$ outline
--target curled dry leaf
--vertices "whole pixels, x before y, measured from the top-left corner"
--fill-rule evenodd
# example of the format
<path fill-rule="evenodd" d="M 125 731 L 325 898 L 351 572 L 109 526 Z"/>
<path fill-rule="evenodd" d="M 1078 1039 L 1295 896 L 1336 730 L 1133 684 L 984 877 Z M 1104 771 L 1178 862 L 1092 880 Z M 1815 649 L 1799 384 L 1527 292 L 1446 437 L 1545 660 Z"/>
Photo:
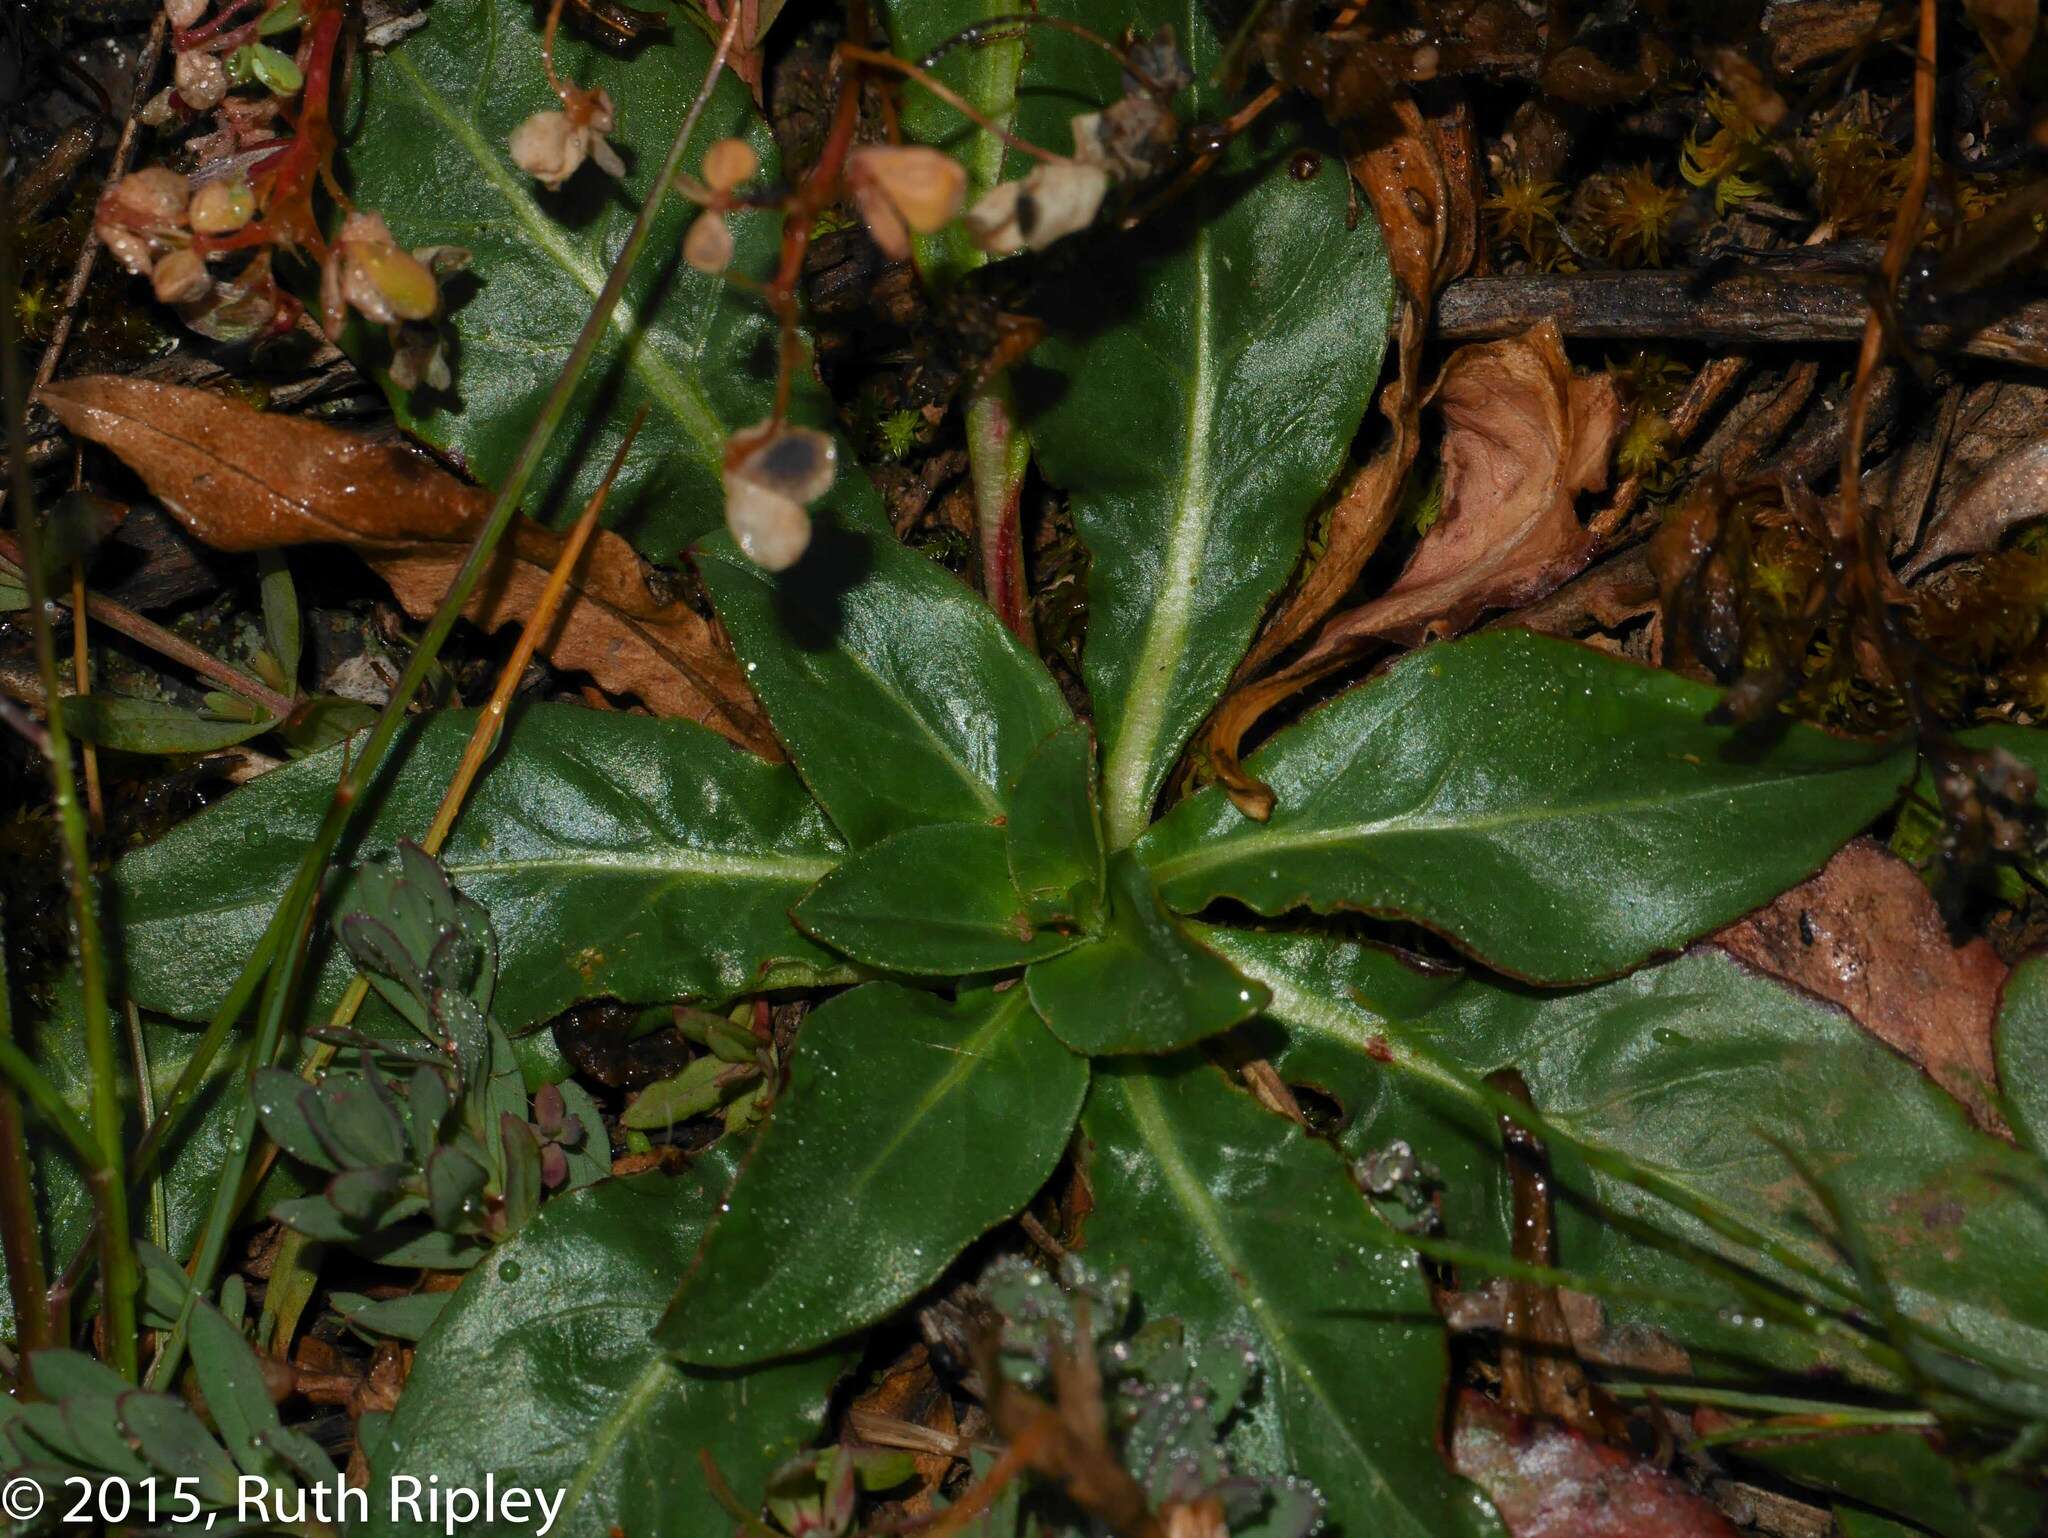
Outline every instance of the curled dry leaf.
<path fill-rule="evenodd" d="M 1521 336 L 1461 348 L 1450 358 L 1431 395 L 1445 422 L 1443 511 L 1394 585 L 1384 595 L 1332 621 L 1313 649 L 1345 644 L 1353 637 L 1374 636 L 1413 644 L 1430 635 L 1452 635 L 1470 625 L 1485 609 L 1517 606 L 1545 595 L 1585 566 L 1593 546 L 1574 509 L 1580 491 L 1603 488 L 1622 413 L 1612 381 L 1606 375 L 1576 376 L 1566 360 L 1554 322 L 1547 320 Z"/>
<path fill-rule="evenodd" d="M 1471 1389 L 1460 1392 L 1452 1433 L 1452 1463 L 1457 1472 L 1479 1485 L 1493 1503 L 1512 1538 L 1736 1538 L 1736 1529 L 1716 1507 L 1667 1473 L 1563 1428 L 1518 1418 Z"/>
<path fill-rule="evenodd" d="M 1993 1031 L 1999 996 L 2008 969 L 1985 938 L 1952 946 L 1933 896 L 1910 866 L 1865 837 L 1845 846 L 1817 876 L 1715 936 L 1715 942 L 1749 965 L 1804 988 L 1842 1008 L 1868 1031 L 1916 1063 L 1988 1128 L 2001 1127 L 1991 1103 L 1995 1077 Z"/>
<path fill-rule="evenodd" d="M 194 537 L 218 550 L 253 551 L 314 542 L 346 544 L 376 570 L 410 614 L 424 618 L 440 603 L 491 503 L 489 493 L 470 487 L 409 448 L 370 441 L 303 419 L 264 413 L 211 392 L 112 376 L 94 376 L 49 386 L 41 398 L 72 432 L 111 449 L 133 468 Z M 636 695 L 657 713 L 694 719 L 765 757 L 780 751 L 728 645 L 707 621 L 682 604 L 655 599 L 636 553 L 619 537 L 600 529 L 582 560 L 558 619 L 539 649 L 558 667 L 586 671 L 608 692 Z M 523 516 L 516 520 L 464 614 L 487 630 L 513 623 L 530 614 L 561 548 L 561 537 Z"/>
<path fill-rule="evenodd" d="M 1237 746 L 1252 724 L 1271 707 L 1338 668 L 1379 639 L 1408 643 L 1464 630 L 1489 608 L 1510 607 L 1541 598 L 1584 567 L 1595 545 L 1573 506 L 1579 491 L 1601 488 L 1622 415 L 1611 379 L 1573 374 L 1554 323 L 1547 320 L 1522 336 L 1466 346 L 1452 356 L 1431 392 L 1445 422 L 1443 512 L 1393 587 L 1379 598 L 1330 618 L 1300 657 L 1278 672 L 1241 688 L 1217 711 L 1208 742 L 1220 782 L 1245 814 L 1263 820 L 1272 810 L 1271 792 L 1245 775 L 1237 761 Z"/>
<path fill-rule="evenodd" d="M 1911 579 L 1954 557 L 1994 550 L 2012 528 L 2048 514 L 2048 437 L 2042 437 L 2006 452 L 1969 483 L 1930 530 L 1923 544 L 1902 567 L 1902 574 Z"/>

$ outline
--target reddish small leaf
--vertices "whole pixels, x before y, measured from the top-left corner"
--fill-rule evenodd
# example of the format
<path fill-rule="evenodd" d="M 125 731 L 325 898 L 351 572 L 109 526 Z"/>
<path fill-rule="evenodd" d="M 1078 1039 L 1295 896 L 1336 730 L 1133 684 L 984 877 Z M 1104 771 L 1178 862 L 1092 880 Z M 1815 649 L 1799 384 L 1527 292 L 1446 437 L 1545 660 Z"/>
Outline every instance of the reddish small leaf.
<path fill-rule="evenodd" d="M 1452 1466 L 1479 1485 L 1496 1507 L 1512 1538 L 1735 1538 L 1736 1529 L 1718 1509 L 1671 1476 L 1615 1450 L 1559 1427 L 1515 1417 L 1478 1393 L 1468 1390 L 1459 1395 L 1452 1439 Z"/>
<path fill-rule="evenodd" d="M 2006 968 L 1986 939 L 1953 946 L 1931 895 L 1911 867 L 1869 839 L 1858 839 L 1842 849 L 1817 876 L 1715 936 L 1715 942 L 1752 967 L 1789 981 L 1841 1007 L 1870 1032 L 1915 1062 L 1987 1127 L 1999 1127 L 1990 1094 L 1996 1079 L 1991 1035 Z"/>
<path fill-rule="evenodd" d="M 194 537 L 218 550 L 253 551 L 315 541 L 348 545 L 379 573 L 409 614 L 423 618 L 437 608 L 491 504 L 490 493 L 469 486 L 408 446 L 370 441 L 302 418 L 264 413 L 212 392 L 106 375 L 48 386 L 40 398 L 73 433 L 109 447 L 134 469 Z M 656 599 L 637 554 L 619 537 L 600 529 L 582 558 L 559 617 L 539 648 L 558 667 L 586 671 L 608 692 L 636 695 L 657 713 L 695 720 L 768 757 L 780 751 L 728 645 L 710 623 L 682 604 Z M 509 531 L 464 615 L 489 630 L 517 622 L 531 612 L 562 547 L 561 537 L 521 516 Z"/>

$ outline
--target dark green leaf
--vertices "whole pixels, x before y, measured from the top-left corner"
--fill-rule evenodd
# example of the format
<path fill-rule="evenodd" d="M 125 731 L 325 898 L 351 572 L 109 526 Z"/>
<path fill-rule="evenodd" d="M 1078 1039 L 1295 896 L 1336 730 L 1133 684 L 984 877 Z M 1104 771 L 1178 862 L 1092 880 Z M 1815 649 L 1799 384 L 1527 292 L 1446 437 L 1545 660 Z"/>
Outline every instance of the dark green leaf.
<path fill-rule="evenodd" d="M 856 850 L 904 828 L 948 822 L 991 822 L 1004 813 L 1006 791 L 1035 748 L 1072 717 L 1049 673 L 1014 640 L 980 598 L 940 568 L 887 537 L 821 533 L 812 559 L 778 578 L 745 561 L 726 538 L 712 541 L 702 549 L 702 573 L 757 692 L 798 770 L 839 829 Z"/>
<path fill-rule="evenodd" d="M 248 721 L 214 719 L 187 708 L 163 702 L 103 694 L 65 696 L 60 702 L 67 729 L 79 738 L 102 747 L 139 754 L 191 754 L 211 752 L 258 736 L 275 724 L 267 718 Z"/>
<path fill-rule="evenodd" d="M 202 1298 L 195 1301 L 190 1321 L 190 1349 L 194 1372 L 207 1410 L 230 1456 L 245 1474 L 276 1478 L 285 1472 L 267 1445 L 267 1437 L 282 1425 L 267 1387 L 262 1365 L 248 1341 L 220 1310 Z"/>
<path fill-rule="evenodd" d="M 256 1073 L 253 1090 L 257 1112 L 264 1131 L 284 1152 L 324 1172 L 335 1173 L 339 1167 L 307 1116 L 305 1101 L 314 1094 L 312 1087 L 298 1074 L 267 1066 Z"/>
<path fill-rule="evenodd" d="M 503 960 L 495 1007 L 508 1028 L 547 1019 L 580 998 L 609 994 L 630 998 L 725 995 L 766 981 L 814 978 L 834 962 L 790 926 L 786 911 L 839 857 L 838 843 L 788 768 L 766 765 L 692 724 L 543 704 L 523 710 L 479 779 L 443 853 L 450 878 L 491 911 Z M 131 991 L 144 1006 L 195 1017 L 214 1008 L 233 975 L 219 960 L 253 946 L 329 802 L 343 747 L 267 774 L 123 861 L 115 876 Z M 468 711 L 435 715 L 401 740 L 372 797 L 377 811 L 358 859 L 425 832 L 475 721 Z M 352 972 L 324 930 L 317 946 L 316 1010 L 330 1009 Z M 336 878 L 321 911 L 345 915 L 355 904 L 349 885 Z"/>
<path fill-rule="evenodd" d="M 1732 731 L 1703 724 L 1716 691 L 1566 642 L 1508 630 L 1422 650 L 1283 733 L 1247 765 L 1279 798 L 1270 822 L 1250 821 L 1215 787 L 1174 809 L 1139 849 L 1172 906 L 1191 913 L 1226 895 L 1269 915 L 1300 907 L 1365 910 L 1414 918 L 1509 974 L 1561 982 L 1611 975 L 1720 926 L 1805 878 L 1892 801 L 1911 768 L 1911 757 L 1793 727 L 1766 748 L 1747 750 Z"/>
<path fill-rule="evenodd" d="M 1261 1466 L 1292 1471 L 1314 1483 L 1328 1501 L 1331 1520 L 1347 1532 L 1420 1538 L 1499 1532 L 1483 1499 L 1448 1472 L 1436 1450 L 1439 1408 L 1448 1368 L 1445 1340 L 1415 1258 L 1386 1249 L 1383 1230 L 1336 1155 L 1232 1086 L 1206 1063 L 1184 1060 L 1172 1066 L 1120 1064 L 1099 1070 L 1083 1116 L 1096 1206 L 1088 1221 L 1086 1253 L 1092 1266 L 1126 1267 L 1149 1318 L 1178 1316 L 1199 1341 L 1239 1334 L 1257 1349 L 1265 1377 L 1258 1404 L 1239 1434 L 1259 1449 Z"/>
<path fill-rule="evenodd" d="M 1086 670 L 1103 751 L 1104 817 L 1111 848 L 1127 845 L 1144 830 L 1165 776 L 1242 656 L 1259 618 L 1300 555 L 1308 511 L 1331 481 L 1359 424 L 1381 366 L 1393 288 L 1374 220 L 1347 229 L 1345 178 L 1336 162 L 1307 182 L 1290 178 L 1287 129 L 1241 138 L 1189 196 L 1130 236 L 1092 235 L 1067 242 L 1074 277 L 1048 288 L 1051 335 L 1016 378 L 1019 400 L 1047 477 L 1072 494 L 1075 524 L 1091 552 Z M 1116 60 L 1062 33 L 1033 30 L 1018 123 L 1025 137 L 1065 152 L 1071 145 L 1069 117 L 1122 95 Z M 1221 49 L 1208 9 L 1189 0 L 1142 0 L 1105 11 L 1099 0 L 1056 0 L 1044 9 L 1104 31 L 1173 25 L 1198 82 L 1182 105 L 1191 122 L 1229 110 L 1211 79 Z"/>
<path fill-rule="evenodd" d="M 1143 867 L 1127 849 L 1109 857 L 1109 923 L 1103 935 L 1061 956 L 1032 964 L 1026 977 L 1033 1004 L 1059 1039 L 1085 1054 L 1152 1053 L 1176 1050 L 1245 1021 L 1266 1005 L 1267 992 L 1190 936 L 1181 920 L 1167 910 Z"/>
<path fill-rule="evenodd" d="M 193 1477 L 198 1498 L 206 1506 L 226 1505 L 234 1500 L 238 1489 L 236 1468 L 188 1406 L 166 1394 L 130 1390 L 117 1401 L 119 1421 L 143 1458 L 166 1477 Z"/>
<path fill-rule="evenodd" d="M 2038 1532 L 2043 1500 L 2009 1478 L 1966 1482 L 1954 1462 L 1916 1431 L 1904 1430 L 1805 1438 L 1764 1438 L 1719 1449 L 1753 1461 L 1798 1484 L 1825 1491 L 1895 1514 L 1946 1538 L 1985 1538 L 1989 1535 L 2020 1535 Z"/>
<path fill-rule="evenodd" d="M 775 1358 L 838 1339 L 892 1312 L 936 1278 L 967 1244 L 1020 1209 L 1050 1174 L 1064 1149 L 1087 1084 L 1087 1067 L 1043 1031 L 1022 988 L 969 993 L 953 1004 L 895 984 L 870 983 L 814 1010 L 801 1028 L 789 1081 L 738 1182 L 661 1325 L 660 1341 L 686 1362 L 731 1366 Z"/>
<path fill-rule="evenodd" d="M 1013 967 L 1069 949 L 1079 938 L 1071 932 L 1035 928 L 1022 895 L 1012 882 L 1004 830 L 984 824 L 949 824 L 905 829 L 849 857 L 796 906 L 792 917 L 815 938 L 868 966 L 907 974 L 960 975 Z"/>
<path fill-rule="evenodd" d="M 934 73 L 993 123 L 1006 127 L 1015 119 L 1020 74 L 1033 36 L 1019 28 L 993 27 L 982 42 L 954 48 L 936 64 Z M 967 205 L 1003 178 L 1008 151 L 1000 139 L 967 120 L 958 110 L 926 90 L 905 90 L 899 109 L 905 139 L 948 150 L 967 170 Z M 967 27 L 1017 13 L 1013 0 L 890 0 L 883 7 L 894 51 L 914 61 Z M 957 220 L 933 235 L 912 237 L 917 264 L 929 281 L 943 286 L 989 260 L 974 244 L 962 223 Z"/>
<path fill-rule="evenodd" d="M 698 1453 L 707 1452 L 744 1502 L 756 1501 L 770 1472 L 818 1433 L 830 1387 L 845 1362 L 829 1354 L 746 1374 L 698 1373 L 675 1365 L 651 1341 L 653 1325 L 731 1179 L 731 1166 L 714 1151 L 678 1178 L 654 1174 L 602 1183 L 549 1202 L 531 1225 L 471 1274 L 423 1341 L 373 1473 L 379 1482 L 400 1474 L 469 1488 L 493 1473 L 499 1482 L 568 1492 L 550 1538 L 601 1538 L 618 1529 L 640 1538 L 701 1538 L 727 1532 L 731 1521 L 706 1490 Z M 375 1509 L 369 1535 L 440 1532 L 438 1526 L 404 1526 Z M 517 1405 L 517 1413 L 479 1413 L 480 1407 Z"/>
<path fill-rule="evenodd" d="M 1104 858 L 1092 740 L 1085 726 L 1077 722 L 1061 727 L 1038 746 L 1017 775 L 1009 794 L 1008 855 L 1012 878 L 1039 922 L 1057 919 L 1091 928 L 1099 920 L 1104 878 Z"/>
<path fill-rule="evenodd" d="M 338 1292 L 331 1295 L 331 1304 L 352 1326 L 371 1335 L 419 1342 L 454 1296 L 448 1293 L 417 1293 L 389 1299 L 374 1300 L 362 1294 Z"/>
<path fill-rule="evenodd" d="M 2016 1132 L 2038 1152 L 2048 1151 L 2048 954 L 2028 958 L 2011 973 L 2004 986 L 1996 1029 L 1997 1072 L 2008 1116 Z"/>
<path fill-rule="evenodd" d="M 1291 1041 L 1273 1057 L 1284 1077 L 1314 1081 L 1351 1111 L 1385 1106 L 1385 1082 L 1396 1075 L 1430 1089 L 1443 1116 L 1430 1124 L 1388 1116 L 1354 1135 L 1374 1143 L 1405 1135 L 1429 1162 L 1494 1171 L 1493 1184 L 1453 1181 L 1443 1196 L 1450 1237 L 1506 1255 L 1509 1237 L 1497 1159 L 1471 1160 L 1469 1139 L 1493 1147 L 1493 1118 L 1467 1087 L 1499 1067 L 1519 1068 L 1540 1111 L 1570 1138 L 1679 1181 L 1693 1202 L 1712 1202 L 1847 1284 L 1854 1280 L 1823 1235 L 1832 1225 L 1787 1153 L 1831 1174 L 1878 1253 L 1906 1317 L 1954 1334 L 1992 1360 L 2048 1372 L 2048 1296 L 2025 1280 L 2048 1269 L 2048 1183 L 2037 1161 L 1974 1129 L 1949 1097 L 1839 1011 L 1749 972 L 1722 952 L 1706 949 L 1605 985 L 1541 994 L 1471 979 L 1432 986 L 1391 954 L 1327 939 L 1208 930 L 1208 942 L 1270 988 Z M 1569 1146 L 1551 1144 L 1559 1182 L 1582 1199 L 1560 1205 L 1560 1260 L 1573 1271 L 1704 1299 L 1702 1311 L 1610 1301 L 1610 1312 L 1651 1322 L 1714 1360 L 1758 1359 L 1796 1371 L 1831 1368 L 1881 1382 L 1859 1352 L 1772 1324 L 1691 1261 L 1688 1245 L 1710 1255 L 1744 1254 L 1687 1214 L 1616 1177 L 1591 1171 Z M 1763 1276 L 1790 1282 L 1785 1269 L 1750 1257 Z M 1645 1243 L 1632 1224 L 1667 1238 Z"/>
<path fill-rule="evenodd" d="M 551 195 L 509 161 L 510 134 L 531 113 L 558 106 L 541 66 L 539 16 L 495 0 L 438 0 L 428 24 L 388 54 L 365 59 L 361 114 L 346 152 L 356 202 L 382 212 L 402 246 L 457 245 L 473 252 L 469 274 L 450 284 L 457 378 L 450 394 L 390 392 L 404 424 L 430 442 L 456 451 L 486 485 L 503 478 L 556 376 L 709 63 L 710 42 L 689 25 L 628 57 L 612 56 L 565 27 L 555 48 L 558 72 L 611 94 L 619 123 L 611 138 L 630 168 L 622 186 L 591 166 Z M 691 270 L 676 258 L 695 207 L 672 196 L 657 217 L 644 255 L 567 413 L 573 429 L 557 433 L 534 481 L 537 516 L 571 516 L 592 491 L 640 402 L 652 409 L 612 492 L 606 519 L 655 560 L 669 560 L 722 520 L 722 453 L 727 434 L 768 418 L 774 399 L 776 326 L 763 303 L 741 288 Z M 778 177 L 775 146 L 742 85 L 728 72 L 699 123 L 685 168 L 695 172 L 704 147 L 724 136 L 744 137 L 760 155 L 765 185 Z M 738 272 L 765 278 L 774 268 L 781 221 L 768 211 L 734 215 Z M 875 522 L 879 503 L 865 478 L 847 466 L 819 506 Z M 824 421 L 822 395 L 799 368 L 798 418 Z M 434 174 L 421 174 L 420 146 L 435 146 Z"/>

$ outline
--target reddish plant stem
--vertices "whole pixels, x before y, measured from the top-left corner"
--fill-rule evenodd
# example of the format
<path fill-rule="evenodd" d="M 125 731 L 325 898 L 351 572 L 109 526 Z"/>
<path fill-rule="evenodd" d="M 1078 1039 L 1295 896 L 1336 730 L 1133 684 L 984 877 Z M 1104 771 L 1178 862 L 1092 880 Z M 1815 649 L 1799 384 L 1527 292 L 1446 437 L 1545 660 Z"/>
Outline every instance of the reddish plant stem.
<path fill-rule="evenodd" d="M 1037 649 L 1022 551 L 1021 498 L 1029 460 L 1029 444 L 1015 418 L 1014 402 L 1001 376 L 975 392 L 968 403 L 966 421 L 972 469 L 971 476 L 985 597 L 1007 628 L 1029 649 Z"/>

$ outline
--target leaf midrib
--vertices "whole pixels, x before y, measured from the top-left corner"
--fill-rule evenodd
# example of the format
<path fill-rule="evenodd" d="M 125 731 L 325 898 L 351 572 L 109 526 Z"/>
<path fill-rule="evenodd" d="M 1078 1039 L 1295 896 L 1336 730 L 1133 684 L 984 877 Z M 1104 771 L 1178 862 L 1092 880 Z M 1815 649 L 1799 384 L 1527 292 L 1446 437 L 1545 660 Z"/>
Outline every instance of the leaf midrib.
<path fill-rule="evenodd" d="M 1132 1117 L 1172 1192 L 1229 1280 L 1232 1292 L 1256 1321 L 1264 1338 L 1310 1393 L 1352 1455 L 1351 1461 L 1376 1488 L 1375 1512 L 1394 1508 L 1408 1517 L 1413 1532 L 1428 1536 L 1433 1530 L 1408 1508 L 1381 1472 L 1370 1451 L 1353 1435 L 1349 1420 L 1332 1400 L 1317 1373 L 1297 1348 L 1285 1322 L 1248 1281 L 1254 1270 L 1233 1244 L 1210 1193 L 1187 1162 L 1160 1106 L 1157 1080 L 1127 1076 L 1121 1080 Z"/>
<path fill-rule="evenodd" d="M 407 49 L 397 49 L 384 59 L 407 79 L 425 109 L 442 124 L 476 164 L 485 182 L 502 198 L 532 245 L 546 255 L 594 301 L 603 289 L 605 277 L 564 239 L 559 226 L 545 215 L 470 120 L 462 114 L 421 73 Z M 611 315 L 610 328 L 618 335 L 628 369 L 638 376 L 690 438 L 704 464 L 715 469 L 721 462 L 726 432 L 702 387 L 645 344 L 645 327 L 629 303 L 622 298 Z"/>
<path fill-rule="evenodd" d="M 1476 816 L 1422 817 L 1410 811 L 1364 822 L 1280 830 L 1272 825 L 1250 825 L 1250 831 L 1233 831 L 1181 853 L 1147 863 L 1160 882 L 1197 874 L 1242 859 L 1324 845 L 1349 845 L 1378 835 L 1438 832 L 1476 834 L 1573 818 L 1602 819 L 1652 812 L 1693 801 L 1742 796 L 1805 783 L 1813 778 L 1812 770 L 1730 785 L 1705 786 L 1677 793 L 1622 798 L 1613 801 L 1533 802 L 1523 808 Z"/>
<path fill-rule="evenodd" d="M 1212 373 L 1211 237 L 1207 221 L 1198 225 L 1191 244 L 1193 290 L 1186 313 L 1191 316 L 1194 350 L 1185 420 L 1186 441 L 1175 491 L 1170 539 L 1161 564 L 1160 588 L 1130 672 L 1130 681 L 1103 770 L 1103 817 L 1108 846 L 1114 850 L 1133 843 L 1148 825 L 1153 758 L 1165 729 L 1167 707 L 1178 679 L 1191 625 L 1195 582 L 1212 523 L 1213 503 L 1206 498 L 1196 507 L 1197 493 L 1208 490 L 1210 453 L 1217 409 Z"/>
<path fill-rule="evenodd" d="M 830 857 L 737 855 L 679 845 L 639 852 L 595 851 L 579 854 L 496 860 L 448 861 L 445 867 L 451 878 L 476 875 L 515 875 L 527 872 L 559 871 L 772 882 L 815 882 L 834 869 L 836 862 Z"/>

